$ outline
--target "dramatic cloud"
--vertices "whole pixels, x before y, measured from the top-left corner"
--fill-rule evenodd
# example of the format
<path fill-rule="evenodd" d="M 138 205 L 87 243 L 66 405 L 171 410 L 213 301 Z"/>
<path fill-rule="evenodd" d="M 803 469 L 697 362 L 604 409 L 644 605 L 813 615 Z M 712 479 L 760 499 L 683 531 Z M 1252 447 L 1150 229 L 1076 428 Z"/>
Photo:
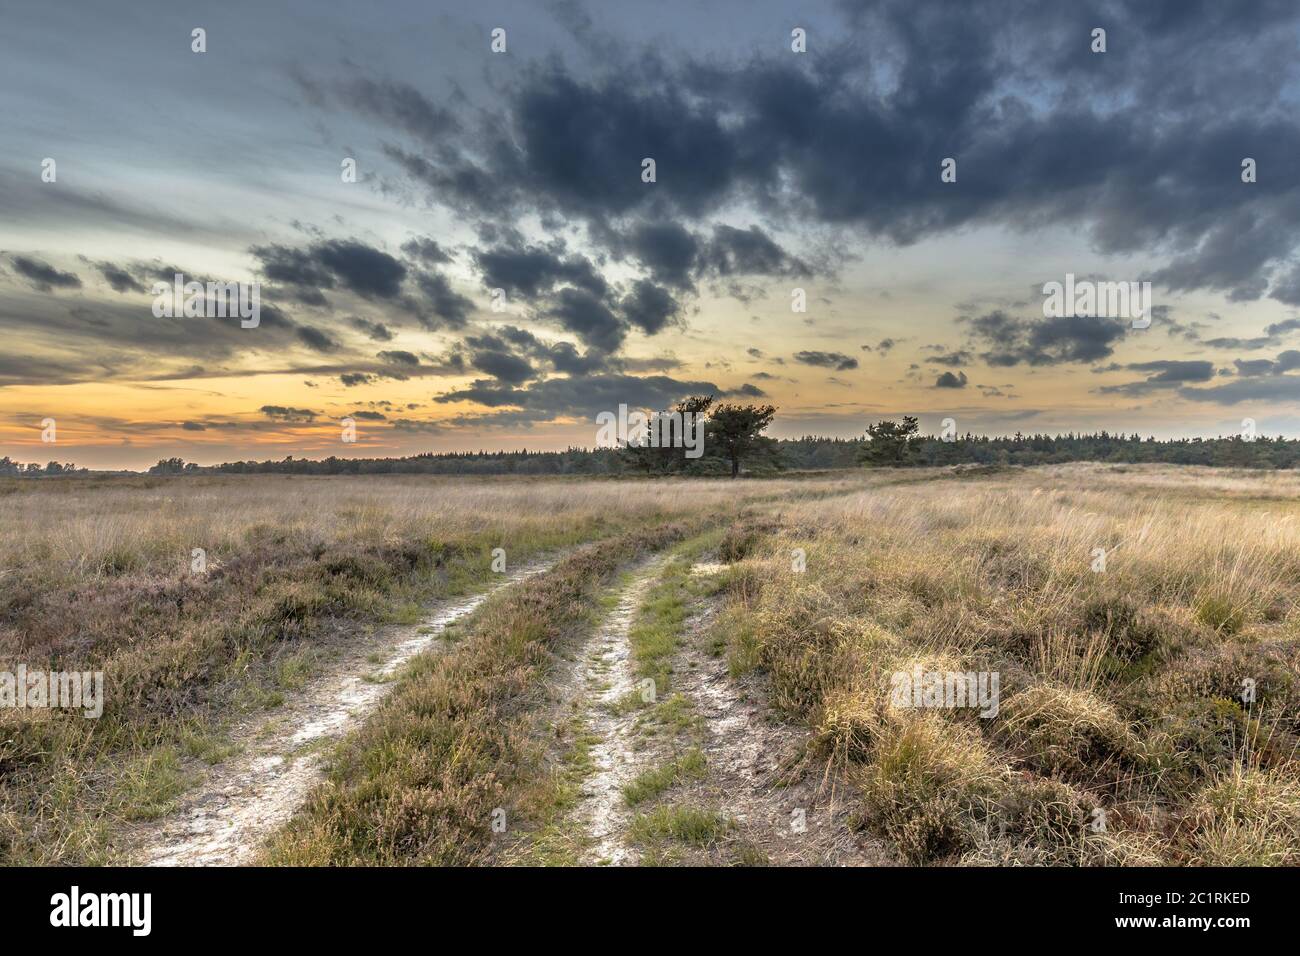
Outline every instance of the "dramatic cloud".
<path fill-rule="evenodd" d="M 588 259 L 579 255 L 564 256 L 562 243 L 551 247 L 531 246 L 512 248 L 504 247 L 475 251 L 474 258 L 487 288 L 502 288 L 508 296 L 532 300 L 551 291 L 560 283 L 578 286 L 596 297 L 604 297 L 608 291 L 608 285 Z"/>
<path fill-rule="evenodd" d="M 969 363 L 972 357 L 970 351 L 960 350 L 955 351 L 945 352 L 927 357 L 925 361 L 929 363 L 939 364 L 951 367 L 958 367 L 963 366 Z"/>
<path fill-rule="evenodd" d="M 638 223 L 623 241 L 626 247 L 650 273 L 655 280 L 683 290 L 694 289 L 693 272 L 696 266 L 700 247 L 698 238 L 683 226 L 674 222 Z"/>
<path fill-rule="evenodd" d="M 1002 367 L 1024 364 L 1038 366 L 1100 361 L 1112 355 L 1116 344 L 1126 335 L 1126 324 L 1120 320 L 1090 316 L 1079 316 L 1033 320 L 1016 319 L 1000 309 L 966 320 L 972 340 L 986 346 L 980 357 L 990 365 Z"/>
<path fill-rule="evenodd" d="M 1296 245 L 1300 184 L 1276 175 L 1300 149 L 1300 128 L 1287 117 L 1279 80 L 1224 69 L 1233 58 L 1191 54 L 1217 44 L 1250 45 L 1253 62 L 1286 72 L 1295 59 L 1297 10 L 1265 3 L 1231 16 L 1197 2 L 1194 15 L 1173 0 L 1107 4 L 1109 29 L 1147 57 L 1090 53 L 1088 18 L 1005 0 L 961 7 L 900 1 L 845 6 L 859 34 L 888 55 L 889 69 L 861 56 L 755 57 L 741 63 L 646 57 L 632 85 L 623 71 L 574 75 L 556 60 L 524 70 L 473 136 L 449 137 L 445 120 L 430 122 L 428 101 L 416 107 L 408 90 L 367 87 L 357 104 L 437 149 L 385 148 L 410 177 L 428 188 L 430 199 L 485 218 L 533 213 L 583 220 L 605 235 L 608 247 L 635 254 L 657 281 L 687 289 L 693 270 L 787 276 L 807 270 L 761 230 L 720 224 L 707 244 L 685 228 L 747 198 L 777 220 L 811 220 L 906 244 L 974 222 L 1037 230 L 1047 220 L 1080 228 L 1107 254 L 1158 248 L 1170 257 L 1154 278 L 1174 290 L 1204 288 L 1251 300 L 1272 291 L 1283 302 L 1298 294 L 1300 269 L 1281 271 Z M 1238 173 L 1244 151 L 1270 172 L 1244 191 Z M 938 161 L 956 156 L 960 175 L 954 184 L 940 181 Z M 657 182 L 647 185 L 638 176 L 641 157 L 654 157 Z M 1121 95 L 1142 98 L 1142 110 L 1115 110 Z M 619 220 L 640 220 L 625 237 L 609 224 Z M 1029 60 L 1015 53 L 1031 46 L 1041 54 Z M 1243 102 L 1257 105 L 1249 114 L 1228 107 Z"/>
<path fill-rule="evenodd" d="M 564 329 L 576 335 L 589 346 L 608 352 L 616 351 L 621 345 L 626 334 L 626 326 L 600 298 L 586 290 L 570 287 L 560 290 L 553 304 L 545 315 Z"/>
<path fill-rule="evenodd" d="M 261 263 L 262 272 L 268 280 L 293 286 L 304 302 L 319 304 L 325 301 L 321 291 L 342 287 L 364 298 L 390 300 L 398 297 L 408 268 L 399 260 L 381 250 L 355 240 L 326 240 L 302 249 L 273 244 L 253 247 L 250 251 Z"/>
<path fill-rule="evenodd" d="M 1142 427 L 1195 434 L 1223 418 L 1214 405 L 1299 403 L 1300 287 L 1300 118 L 1300 7 L 1280 0 L 1233 6 L 1204 0 L 1103 0 L 1089 9 L 1012 0 L 836 0 L 811 27 L 809 55 L 791 55 L 774 5 L 731 20 L 719 47 L 716 12 L 674 7 L 671 31 L 647 29 L 645 14 L 619 5 L 531 4 L 513 13 L 509 56 L 488 55 L 479 15 L 447 8 L 416 45 L 402 39 L 428 10 L 397 0 L 385 18 L 348 8 L 309 21 L 269 8 L 238 42 L 238 62 L 289 65 L 214 75 L 161 62 L 148 95 L 152 115 L 177 115 L 201 100 L 213 108 L 184 138 L 151 138 L 147 120 L 112 105 L 141 101 L 140 77 L 112 69 L 114 59 L 147 60 L 150 32 L 124 30 L 108 7 L 85 7 L 85 28 L 113 40 L 51 65 L 49 18 L 15 12 L 11 106 L 43 102 L 50 90 L 77 89 L 64 118 L 95 151 L 95 163 L 61 155 L 58 182 L 42 183 L 31 162 L 54 150 L 41 123 L 14 124 L 0 182 L 0 318 L 7 334 L 0 386 L 83 386 L 80 402 L 109 401 L 120 387 L 157 404 L 140 418 L 176 437 L 220 430 L 267 400 L 256 426 L 282 440 L 284 422 L 322 422 L 349 407 L 380 409 L 371 390 L 388 390 L 385 434 L 402 448 L 442 447 L 435 438 L 476 428 L 576 421 L 623 403 L 660 407 L 691 392 L 773 399 L 785 422 L 815 420 L 856 388 L 854 411 L 909 407 L 921 415 L 955 396 L 984 410 L 1025 390 L 1059 398 L 1065 424 L 1114 428 L 1116 411 L 1142 410 Z M 1067 270 L 1110 280 L 1153 279 L 1159 301 L 1150 330 L 1106 318 L 1040 318 L 1038 287 Z M 243 330 L 236 318 L 154 318 L 146 295 L 178 272 L 195 281 L 261 281 L 261 325 Z M 0 396 L 12 416 L 35 400 L 57 412 L 72 390 Z M 431 409 L 445 420 L 417 423 L 403 406 L 429 401 L 429 378 L 450 380 Z M 211 417 L 193 415 L 172 390 L 201 392 Z M 1107 28 L 1110 51 L 1091 53 L 1090 31 Z M 805 290 L 808 314 L 790 316 L 793 287 Z M 356 160 L 357 182 L 339 181 L 342 159 Z M 956 160 L 956 181 L 940 178 L 944 158 Z M 96 448 L 133 433 L 120 424 Z M 1259 175 L 1242 181 L 1247 156 Z"/>
<path fill-rule="evenodd" d="M 527 360 L 510 352 L 488 349 L 472 352 L 470 363 L 476 369 L 504 383 L 511 385 L 518 385 L 536 376 L 536 371 Z"/>
<path fill-rule="evenodd" d="M 42 260 L 23 256 L 13 256 L 12 263 L 15 271 L 28 280 L 35 289 L 48 293 L 54 288 L 80 288 L 82 284 L 78 276 L 72 273 L 58 270 Z"/>
<path fill-rule="evenodd" d="M 858 368 L 858 360 L 850 356 L 836 352 L 814 351 L 800 351 L 794 355 L 794 360 L 800 363 L 813 366 L 832 368 L 838 371 L 844 371 Z"/>
<path fill-rule="evenodd" d="M 432 313 L 432 317 L 417 305 L 417 314 L 424 325 L 430 328 L 446 327 L 456 329 L 464 327 L 474 309 L 474 303 L 465 296 L 454 291 L 445 277 L 439 273 L 423 272 L 417 276 L 416 283 Z"/>
<path fill-rule="evenodd" d="M 451 262 L 451 256 L 443 250 L 435 240 L 427 237 L 416 237 L 402 244 L 401 249 L 404 254 L 411 258 L 430 265 L 442 264 Z"/>
<path fill-rule="evenodd" d="M 776 277 L 811 275 L 812 271 L 806 264 L 792 257 L 766 233 L 755 225 L 745 231 L 728 225 L 714 226 L 712 241 L 701 251 L 702 260 L 701 271 L 723 276 L 742 275 L 758 275 Z"/>
<path fill-rule="evenodd" d="M 667 290 L 647 280 L 641 279 L 634 283 L 632 292 L 623 299 L 621 306 L 623 313 L 628 320 L 647 334 L 652 335 L 661 331 L 680 313 L 680 306 Z"/>
<path fill-rule="evenodd" d="M 110 262 L 99 262 L 94 265 L 114 291 L 121 293 L 131 292 L 142 293 L 146 291 L 145 286 L 126 271 Z"/>
<path fill-rule="evenodd" d="M 1128 370 L 1153 374 L 1141 381 L 1112 386 L 1104 386 L 1097 390 L 1103 393 L 1139 395 L 1162 389 L 1175 388 L 1190 383 L 1210 381 L 1214 376 L 1214 366 L 1212 362 L 1196 360 L 1190 361 L 1159 360 L 1140 363 L 1133 363 L 1123 366 Z"/>
<path fill-rule="evenodd" d="M 391 364 L 412 367 L 420 366 L 420 359 L 413 353 L 406 350 L 386 350 L 377 353 L 377 357 Z"/>
<path fill-rule="evenodd" d="M 391 341 L 393 337 L 392 331 L 382 323 L 360 318 L 354 318 L 350 320 L 352 325 L 374 341 Z"/>
<path fill-rule="evenodd" d="M 494 408 L 514 408 L 520 413 L 496 416 L 495 421 L 501 424 L 548 421 L 563 417 L 593 420 L 598 411 L 616 410 L 621 403 L 633 408 L 663 409 L 685 396 L 718 394 L 722 391 L 713 383 L 705 381 L 683 381 L 660 375 L 640 377 L 622 374 L 606 374 L 580 378 L 553 378 L 537 382 L 526 388 L 513 387 L 488 380 L 477 380 L 468 387 L 447 392 L 434 398 L 438 403 L 471 402 Z M 480 424 L 492 424 L 493 418 L 479 418 Z"/>
<path fill-rule="evenodd" d="M 414 87 L 404 83 L 357 77 L 327 86 L 315 83 L 299 74 L 298 81 L 310 97 L 319 101 L 330 95 L 336 96 L 341 102 L 358 111 L 386 121 L 428 144 L 435 145 L 461 126 L 454 114 L 446 108 L 434 104 Z"/>
<path fill-rule="evenodd" d="M 269 418 L 289 422 L 309 422 L 314 420 L 317 416 L 313 410 L 273 405 L 264 405 L 259 410 Z"/>
<path fill-rule="evenodd" d="M 1278 375 L 1276 376 L 1244 378 L 1235 380 L 1223 385 L 1209 388 L 1181 388 L 1178 393 L 1184 398 L 1199 402 L 1210 402 L 1225 405 L 1235 405 L 1244 402 L 1270 403 L 1287 402 L 1300 402 L 1300 375 Z"/>

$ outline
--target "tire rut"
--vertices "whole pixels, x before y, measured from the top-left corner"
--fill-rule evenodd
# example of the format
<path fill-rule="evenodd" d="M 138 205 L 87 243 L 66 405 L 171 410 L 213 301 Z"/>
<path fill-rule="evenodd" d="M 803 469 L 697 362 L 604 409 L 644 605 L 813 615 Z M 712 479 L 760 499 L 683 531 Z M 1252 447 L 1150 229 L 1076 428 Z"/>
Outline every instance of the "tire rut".
<path fill-rule="evenodd" d="M 623 800 L 623 788 L 642 768 L 645 758 L 636 748 L 635 709 L 617 706 L 624 697 L 637 692 L 629 635 L 638 610 L 647 592 L 654 582 L 665 559 L 661 556 L 645 560 L 633 570 L 631 580 L 621 588 L 616 605 L 583 649 L 578 693 L 584 696 L 583 717 L 587 733 L 595 739 L 589 754 L 593 770 L 583 781 L 581 797 L 574 816 L 590 838 L 579 857 L 582 864 L 636 865 L 636 855 L 625 839 L 631 815 Z"/>
<path fill-rule="evenodd" d="M 731 842 L 745 844 L 770 865 L 789 866 L 889 865 L 891 861 L 884 845 L 853 830 L 848 823 L 848 806 L 817 773 L 808 774 L 804 757 L 808 731 L 773 719 L 756 678 L 732 678 L 725 657 L 712 653 L 706 646 L 711 622 L 718 608 L 716 599 L 707 599 L 689 619 L 674 669 L 675 687 L 692 701 L 701 725 L 701 744 L 708 763 L 704 779 L 680 791 L 676 801 L 717 804 L 736 826 Z M 718 565 L 697 565 L 696 572 L 713 573 Z"/>
<path fill-rule="evenodd" d="M 209 770 L 201 785 L 184 794 L 179 809 L 128 838 L 131 856 L 142 864 L 160 866 L 213 866 L 246 864 L 273 831 L 285 823 L 323 776 L 322 750 L 355 727 L 382 701 L 392 687 L 390 680 L 414 657 L 433 648 L 448 626 L 470 615 L 493 594 L 551 567 L 556 559 L 537 560 L 508 574 L 505 580 L 478 594 L 435 604 L 430 614 L 414 625 L 381 627 L 372 638 L 357 642 L 273 715 L 260 714 L 237 725 L 230 736 L 245 748 L 242 753 Z M 371 663 L 376 655 L 383 657 L 380 664 Z"/>

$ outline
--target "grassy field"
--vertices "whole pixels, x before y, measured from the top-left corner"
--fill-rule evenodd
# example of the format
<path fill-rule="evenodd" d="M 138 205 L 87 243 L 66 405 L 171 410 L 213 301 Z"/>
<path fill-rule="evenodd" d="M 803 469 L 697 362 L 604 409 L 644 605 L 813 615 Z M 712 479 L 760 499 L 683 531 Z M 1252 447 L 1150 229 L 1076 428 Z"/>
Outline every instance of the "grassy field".
<path fill-rule="evenodd" d="M 118 823 L 163 815 L 186 785 L 181 765 L 189 755 L 219 760 L 226 750 L 222 727 L 243 712 L 275 709 L 315 666 L 320 648 L 376 623 L 415 620 L 421 604 L 489 584 L 493 548 L 504 548 L 508 564 L 627 531 L 740 509 L 746 499 L 800 493 L 815 486 L 788 482 L 731 488 L 724 484 L 345 478 L 256 477 L 9 482 L 0 489 L 0 671 L 25 663 L 54 670 L 103 670 L 106 683 L 104 716 L 92 721 L 67 712 L 0 710 L 0 857 L 9 862 L 94 862 L 112 859 Z M 194 571 L 194 549 L 203 549 L 205 570 Z M 819 482 L 813 494 L 836 487 Z"/>
<path fill-rule="evenodd" d="M 592 788 L 621 794 L 617 838 L 649 862 L 812 862 L 844 859 L 845 846 L 874 861 L 920 864 L 1300 864 L 1300 790 L 1295 769 L 1300 716 L 1297 598 L 1300 594 L 1300 475 L 1172 468 L 1077 465 L 1001 472 L 873 471 L 760 482 L 254 477 L 13 482 L 0 488 L 0 669 L 103 670 L 106 708 L 98 721 L 63 711 L 0 710 L 0 859 L 9 864 L 129 861 L 134 836 L 173 817 L 242 746 L 230 729 L 271 718 L 334 668 L 338 653 L 385 625 L 416 627 L 426 606 L 492 585 L 495 547 L 512 567 L 546 554 L 550 570 L 500 591 L 456 628 L 458 637 L 404 665 L 381 705 L 328 747 L 320 780 L 289 821 L 254 848 L 263 862 L 319 864 L 574 863 L 590 850 Z M 996 716 L 963 706 L 902 706 L 890 690 L 897 674 L 997 674 Z M 752 821 L 788 813 L 773 795 L 788 784 L 833 800 L 813 858 Z M 742 814 L 725 752 L 735 742 L 757 763 L 784 767 L 779 785 L 756 776 Z M 623 671 L 633 687 L 650 681 L 657 694 L 598 704 Z M 633 602 L 622 571 L 657 555 L 661 559 Z M 744 704 L 756 723 L 740 737 L 718 713 Z M 637 764 L 621 777 L 592 757 L 610 750 Z M 607 619 L 621 595 L 637 614 L 611 631 Z M 599 633 L 606 658 L 575 677 Z"/>
<path fill-rule="evenodd" d="M 1297 475 L 1075 465 L 881 489 L 787 509 L 780 525 L 735 569 L 725 627 L 733 673 L 758 670 L 768 676 L 774 706 L 812 727 L 816 750 L 848 780 L 862 825 L 888 839 L 903 859 L 917 863 L 1139 864 L 1252 865 L 1300 863 L 1300 788 L 1296 774 L 1296 736 L 1300 731 L 1300 529 Z M 892 674 L 922 672 L 997 672 L 1000 678 L 1001 709 L 991 720 L 971 708 L 896 707 L 887 692 Z M 795 548 L 806 551 L 806 573 L 788 573 Z M 1242 696 L 1253 681 L 1254 701 Z"/>

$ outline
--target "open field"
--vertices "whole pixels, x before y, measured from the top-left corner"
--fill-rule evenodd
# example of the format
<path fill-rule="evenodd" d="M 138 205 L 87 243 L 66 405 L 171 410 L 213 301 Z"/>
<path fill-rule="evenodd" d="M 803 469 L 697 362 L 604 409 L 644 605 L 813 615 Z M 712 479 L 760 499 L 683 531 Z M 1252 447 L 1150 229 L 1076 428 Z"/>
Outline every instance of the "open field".
<path fill-rule="evenodd" d="M 104 715 L 91 721 L 72 711 L 0 708 L 0 858 L 9 863 L 116 862 L 330 864 L 1300 864 L 1300 657 L 1300 475 L 1159 467 L 1071 466 L 996 471 L 876 470 L 764 481 L 682 480 L 647 481 L 258 477 L 42 481 L 0 486 L 0 667 L 105 672 Z M 900 678 L 981 674 L 982 702 L 898 694 Z"/>

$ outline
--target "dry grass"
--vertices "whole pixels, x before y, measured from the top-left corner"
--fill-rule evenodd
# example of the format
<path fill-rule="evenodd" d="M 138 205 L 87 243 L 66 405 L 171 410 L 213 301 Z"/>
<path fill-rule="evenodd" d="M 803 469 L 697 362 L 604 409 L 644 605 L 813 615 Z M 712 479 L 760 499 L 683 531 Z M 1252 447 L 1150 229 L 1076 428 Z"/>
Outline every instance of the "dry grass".
<path fill-rule="evenodd" d="M 0 671 L 17 667 L 105 671 L 105 712 L 96 722 L 68 712 L 0 711 L 0 858 L 14 863 L 95 862 L 113 858 L 113 834 L 122 820 L 164 812 L 186 781 L 177 773 L 162 773 L 194 739 L 212 739 L 211 752 L 221 752 L 220 730 L 233 716 L 274 706 L 301 685 L 315 651 L 377 622 L 413 620 L 421 604 L 488 583 L 492 548 L 503 547 L 511 567 L 538 553 L 686 518 L 736 513 L 750 501 L 821 496 L 861 484 L 861 477 L 849 481 L 687 482 L 454 479 L 411 477 L 231 477 L 0 482 Z M 206 572 L 191 571 L 195 548 L 205 550 Z"/>
<path fill-rule="evenodd" d="M 784 509 L 780 529 L 754 544 L 732 574 L 731 605 L 720 618 L 736 670 L 761 669 L 777 707 L 812 726 L 814 751 L 859 789 L 862 825 L 886 836 L 912 862 L 1106 864 L 1294 861 L 1294 786 L 1300 717 L 1300 475 L 1074 465 L 877 488 Z M 1001 686 L 999 714 L 984 720 L 972 709 L 890 707 L 890 675 L 920 666 L 926 671 L 998 672 Z M 792 571 L 792 550 L 807 551 L 807 572 Z M 1241 702 L 1245 680 L 1254 680 L 1256 700 Z M 1097 548 L 1106 550 L 1105 570 L 1093 571 Z"/>
<path fill-rule="evenodd" d="M 858 796 L 858 820 L 916 864 L 1300 863 L 1300 802 L 1295 785 L 1300 719 L 1300 475 L 1172 468 L 1076 465 L 965 476 L 920 470 L 757 482 L 248 477 L 0 484 L 0 665 L 105 670 L 108 702 L 98 722 L 67 713 L 0 712 L 0 859 L 14 863 L 111 861 L 122 821 L 165 814 L 200 763 L 229 752 L 221 731 L 232 716 L 264 709 L 300 689 L 322 650 L 377 622 L 413 620 L 421 603 L 486 584 L 492 547 L 505 547 L 511 565 L 543 551 L 586 546 L 554 574 L 484 608 L 479 621 L 444 659 L 418 661 L 387 707 L 345 745 L 331 783 L 274 845 L 276 862 L 479 862 L 490 858 L 488 818 L 533 770 L 531 709 L 555 647 L 594 610 L 596 587 L 624 561 L 676 538 L 676 527 L 712 524 L 729 567 L 718 625 L 735 675 L 759 669 L 777 710 L 812 727 L 811 754 Z M 889 696 L 891 674 L 914 669 L 1000 674 L 999 713 L 987 720 L 971 709 L 900 708 Z M 206 550 L 208 572 L 191 573 L 191 549 Z M 794 548 L 806 552 L 806 573 L 795 572 Z M 1106 550 L 1105 571 L 1093 571 L 1097 548 Z M 1254 681 L 1255 700 L 1242 702 L 1244 682 Z"/>
<path fill-rule="evenodd" d="M 422 658 L 376 714 L 344 745 L 327 782 L 276 839 L 265 861 L 282 865 L 462 865 L 486 862 L 492 848 L 494 812 L 509 822 L 515 814 L 513 799 L 522 783 L 544 773 L 534 742 L 540 735 L 533 708 L 554 654 L 568 634 L 590 621 L 600 587 L 614 578 L 619 566 L 646 550 L 658 550 L 685 534 L 684 524 L 633 532 L 584 548 L 552 570 L 483 608 L 472 635 L 456 654 Z"/>

